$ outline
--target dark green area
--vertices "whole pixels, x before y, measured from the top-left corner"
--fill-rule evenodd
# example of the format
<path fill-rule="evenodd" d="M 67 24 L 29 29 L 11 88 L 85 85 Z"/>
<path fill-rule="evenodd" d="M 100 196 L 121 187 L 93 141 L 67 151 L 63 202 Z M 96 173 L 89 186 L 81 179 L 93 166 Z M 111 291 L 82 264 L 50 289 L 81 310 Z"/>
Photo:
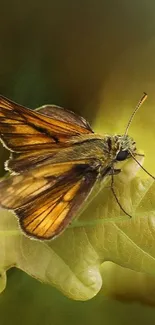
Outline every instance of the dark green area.
<path fill-rule="evenodd" d="M 63 325 L 67 324 L 82 325 L 90 324 L 88 325 L 113 324 L 134 325 L 139 324 L 143 325 L 150 324 L 148 325 L 154 324 L 155 314 L 155 310 L 152 308 L 146 307 L 133 303 L 128 304 L 106 299 L 100 294 L 91 300 L 86 302 L 73 301 L 65 297 L 55 289 L 51 287 L 38 282 L 22 272 L 17 270 L 11 270 L 9 273 L 7 289 L 0 295 L 0 325 L 11 325 L 15 324 L 30 325 Z"/>

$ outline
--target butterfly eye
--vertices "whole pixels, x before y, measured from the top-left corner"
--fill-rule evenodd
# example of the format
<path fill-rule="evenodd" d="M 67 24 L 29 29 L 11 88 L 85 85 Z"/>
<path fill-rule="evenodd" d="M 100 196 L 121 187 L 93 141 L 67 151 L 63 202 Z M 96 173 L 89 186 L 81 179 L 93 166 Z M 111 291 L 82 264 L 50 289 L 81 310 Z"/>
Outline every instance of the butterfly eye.
<path fill-rule="evenodd" d="M 117 161 L 122 161 L 126 159 L 127 159 L 128 155 L 129 157 L 129 152 L 126 150 L 122 151 L 124 150 L 120 150 L 117 155 L 116 158 Z"/>

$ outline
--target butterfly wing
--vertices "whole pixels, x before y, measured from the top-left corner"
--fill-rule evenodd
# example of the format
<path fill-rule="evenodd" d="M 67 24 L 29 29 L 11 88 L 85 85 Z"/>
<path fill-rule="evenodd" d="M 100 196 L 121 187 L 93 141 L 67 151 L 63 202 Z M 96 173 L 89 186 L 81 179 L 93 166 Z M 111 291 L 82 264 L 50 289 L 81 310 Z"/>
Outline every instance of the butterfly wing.
<path fill-rule="evenodd" d="M 83 117 L 79 116 L 73 112 L 63 108 L 59 106 L 53 105 L 45 105 L 41 107 L 36 110 L 39 111 L 41 113 L 59 121 L 65 122 L 70 125 L 71 124 L 75 126 L 80 127 L 79 131 L 81 132 L 79 133 L 93 133 L 93 131 L 90 126 L 89 124 Z"/>
<path fill-rule="evenodd" d="M 13 151 L 11 158 L 7 165 L 7 168 L 14 171 L 19 172 L 25 168 L 24 164 L 30 159 L 31 166 L 36 164 L 38 160 L 46 159 L 62 148 L 69 146 L 69 138 L 82 134 L 88 134 L 93 132 L 86 120 L 73 113 L 56 106 L 48 105 L 50 106 L 43 106 L 39 111 L 33 111 L 9 100 L 0 95 L 0 137 L 4 145 L 11 151 Z M 20 171 L 20 162 L 18 170 L 16 162 L 23 161 L 22 168 Z"/>
<path fill-rule="evenodd" d="M 1 192 L 0 203 L 2 207 L 13 210 L 19 218 L 19 222 L 23 231 L 32 237 L 45 240 L 53 238 L 61 233 L 76 215 L 79 209 L 90 193 L 96 181 L 98 174 L 98 168 L 94 168 L 94 166 L 87 163 L 77 164 L 65 163 L 67 164 L 58 164 L 44 168 L 39 168 L 30 173 L 10 177 L 0 183 L 0 190 Z"/>

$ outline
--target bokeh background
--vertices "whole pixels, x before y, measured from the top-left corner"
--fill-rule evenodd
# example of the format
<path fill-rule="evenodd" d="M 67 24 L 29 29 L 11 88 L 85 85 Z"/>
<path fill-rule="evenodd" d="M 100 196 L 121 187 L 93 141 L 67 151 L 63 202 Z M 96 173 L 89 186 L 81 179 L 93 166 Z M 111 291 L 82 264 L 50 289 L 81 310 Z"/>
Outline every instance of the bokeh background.
<path fill-rule="evenodd" d="M 38 1 L 0 0 L 0 93 L 5 96 L 33 109 L 47 103 L 54 103 L 73 110 L 88 119 L 97 131 L 122 133 L 132 110 L 144 90 L 149 93 L 149 100 L 137 115 L 131 127 L 131 132 L 146 155 L 146 167 L 153 173 L 155 157 L 154 153 L 155 91 L 155 2 L 146 0 L 129 1 L 125 0 L 99 0 L 95 1 L 91 0 L 50 0 Z M 0 324 L 32 324 L 36 325 L 63 324 L 108 324 L 155 324 L 155 309 L 137 302 L 121 302 L 104 297 L 104 290 L 95 298 L 87 302 L 77 302 L 69 300 L 56 290 L 40 283 L 18 270 L 8 271 L 8 282 L 6 290 L 0 295 Z M 0 172 L 2 177 L 4 172 L 3 163 L 8 154 L 1 145 L 0 152 Z M 142 130 L 139 134 L 138 130 Z"/>

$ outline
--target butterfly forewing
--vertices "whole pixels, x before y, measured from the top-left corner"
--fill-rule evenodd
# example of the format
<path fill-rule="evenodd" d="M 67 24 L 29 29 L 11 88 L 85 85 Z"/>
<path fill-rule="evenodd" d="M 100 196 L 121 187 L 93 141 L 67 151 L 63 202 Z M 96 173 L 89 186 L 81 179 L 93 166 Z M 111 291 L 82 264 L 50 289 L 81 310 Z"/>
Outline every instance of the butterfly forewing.
<path fill-rule="evenodd" d="M 49 239 L 53 238 L 63 231 L 78 211 L 85 200 L 88 196 L 96 181 L 98 171 L 90 167 L 90 164 L 79 164 L 75 165 L 66 163 L 64 166 L 60 165 L 51 167 L 51 172 L 47 171 L 45 167 L 41 170 L 35 171 L 35 174 L 29 173 L 22 175 L 11 177 L 1 183 L 0 191 L 4 194 L 0 197 L 0 202 L 3 207 L 14 210 L 19 219 L 20 224 L 23 230 L 30 236 L 42 239 Z"/>

